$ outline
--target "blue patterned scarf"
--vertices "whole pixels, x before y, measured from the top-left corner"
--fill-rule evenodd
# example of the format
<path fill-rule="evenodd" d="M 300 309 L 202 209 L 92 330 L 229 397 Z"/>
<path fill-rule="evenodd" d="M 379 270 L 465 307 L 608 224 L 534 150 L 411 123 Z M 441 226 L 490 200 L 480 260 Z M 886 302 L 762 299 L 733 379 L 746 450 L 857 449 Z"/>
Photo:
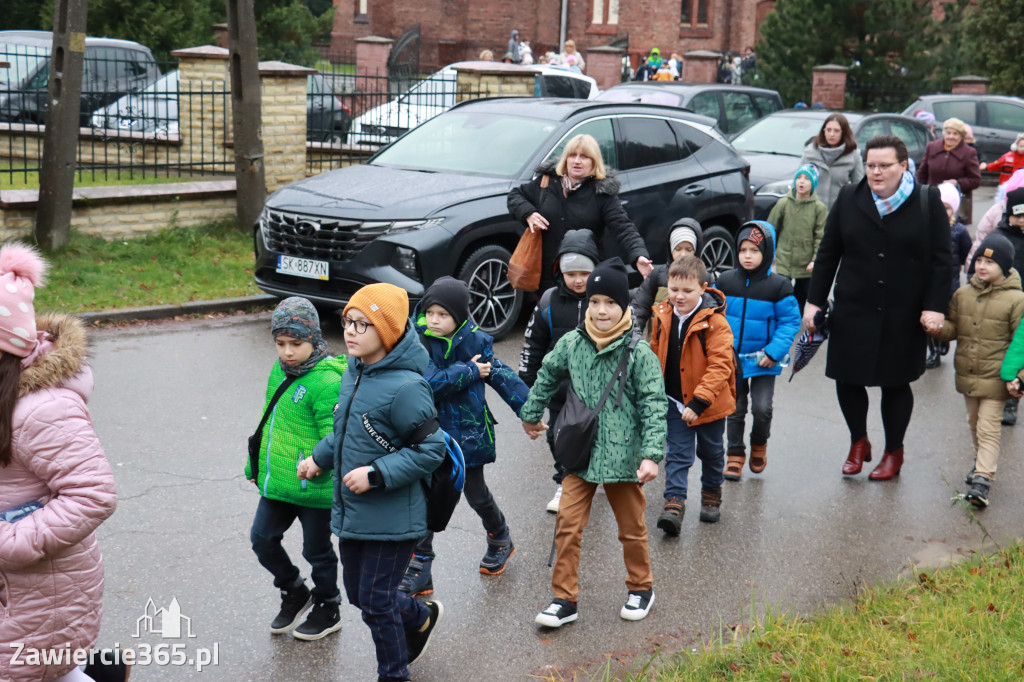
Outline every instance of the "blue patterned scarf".
<path fill-rule="evenodd" d="M 915 186 L 914 176 L 908 171 L 904 171 L 901 182 L 896 192 L 890 197 L 883 199 L 872 191 L 871 194 L 879 214 L 883 218 L 887 215 L 897 210 L 906 200 L 911 194 Z"/>

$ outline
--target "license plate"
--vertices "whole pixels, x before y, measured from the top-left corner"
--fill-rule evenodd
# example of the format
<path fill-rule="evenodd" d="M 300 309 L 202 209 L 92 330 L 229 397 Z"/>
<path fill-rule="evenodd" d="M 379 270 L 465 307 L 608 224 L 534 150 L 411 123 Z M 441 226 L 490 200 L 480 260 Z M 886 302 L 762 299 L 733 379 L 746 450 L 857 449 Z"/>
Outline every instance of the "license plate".
<path fill-rule="evenodd" d="M 276 271 L 279 273 L 320 280 L 329 280 L 329 262 L 298 258 L 279 254 Z"/>

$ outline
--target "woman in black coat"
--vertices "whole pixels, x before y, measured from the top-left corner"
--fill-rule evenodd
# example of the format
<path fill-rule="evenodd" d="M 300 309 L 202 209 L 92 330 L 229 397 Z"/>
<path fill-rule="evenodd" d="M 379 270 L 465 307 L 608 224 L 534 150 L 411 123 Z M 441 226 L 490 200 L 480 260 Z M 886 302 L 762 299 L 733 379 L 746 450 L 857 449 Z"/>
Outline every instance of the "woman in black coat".
<path fill-rule="evenodd" d="M 617 179 L 606 171 L 598 144 L 591 135 L 581 134 L 570 139 L 557 163 L 539 166 L 535 179 L 509 191 L 507 203 L 510 214 L 530 230 L 544 230 L 540 291 L 554 285 L 553 266 L 563 237 L 568 230 L 586 229 L 592 232 L 604 259 L 618 254 L 624 262 L 633 264 L 645 278 L 653 267 L 643 240 L 623 208 L 618 196 L 620 185 Z M 606 229 L 616 240 L 620 250 L 608 253 L 604 239 Z"/>
<path fill-rule="evenodd" d="M 835 380 L 839 403 L 850 432 L 852 444 L 842 472 L 848 475 L 860 473 L 863 463 L 871 460 L 871 447 L 867 437 L 868 386 L 882 387 L 881 409 L 886 441 L 883 459 L 868 477 L 873 480 L 887 480 L 899 474 L 903 461 L 903 440 L 914 406 L 910 384 L 924 373 L 926 333 L 941 329 L 949 296 L 950 248 L 950 227 L 938 188 L 918 185 L 907 169 L 908 154 L 904 143 L 896 136 L 877 136 L 867 143 L 866 177 L 859 184 L 844 186 L 830 213 L 817 255 L 803 321 L 813 332 L 815 315 L 825 304 L 838 270 L 825 375 Z"/>

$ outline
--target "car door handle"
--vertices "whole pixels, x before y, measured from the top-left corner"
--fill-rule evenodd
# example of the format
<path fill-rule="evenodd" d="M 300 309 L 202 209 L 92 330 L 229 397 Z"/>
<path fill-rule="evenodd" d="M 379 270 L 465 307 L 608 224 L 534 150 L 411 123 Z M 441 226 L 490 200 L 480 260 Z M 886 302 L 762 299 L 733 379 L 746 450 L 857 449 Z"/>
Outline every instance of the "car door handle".
<path fill-rule="evenodd" d="M 707 187 L 701 184 L 693 184 L 684 188 L 683 193 L 690 195 L 697 195 L 701 194 L 706 191 Z"/>

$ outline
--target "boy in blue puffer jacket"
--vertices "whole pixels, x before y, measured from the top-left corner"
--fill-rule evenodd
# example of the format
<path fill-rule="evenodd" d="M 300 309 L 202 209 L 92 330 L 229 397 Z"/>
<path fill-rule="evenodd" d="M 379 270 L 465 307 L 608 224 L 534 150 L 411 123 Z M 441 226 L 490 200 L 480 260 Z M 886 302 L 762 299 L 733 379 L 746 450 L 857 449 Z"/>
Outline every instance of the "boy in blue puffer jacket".
<path fill-rule="evenodd" d="M 746 413 L 749 395 L 753 422 L 750 438 L 750 471 L 760 474 L 766 466 L 766 447 L 770 432 L 775 378 L 783 371 L 779 363 L 784 359 L 793 343 L 801 323 L 801 314 L 789 279 L 772 271 L 776 240 L 774 227 L 766 221 L 755 220 L 743 224 L 737 237 L 739 267 L 721 274 L 715 286 L 727 296 L 726 316 L 734 336 L 734 346 L 740 362 L 738 369 L 736 411 L 726 419 L 727 445 L 727 459 L 724 478 L 733 481 L 740 480 L 746 457 L 744 442 Z"/>
<path fill-rule="evenodd" d="M 526 400 L 529 389 L 513 370 L 493 356 L 492 339 L 469 319 L 470 292 L 467 285 L 461 280 L 446 276 L 438 279 L 427 289 L 413 316 L 415 326 L 430 358 L 429 365 L 424 375 L 432 390 L 440 424 L 461 446 L 466 464 L 464 495 L 471 508 L 479 515 L 487 535 L 487 550 L 478 568 L 485 575 L 501 574 L 515 550 L 505 518 L 484 481 L 483 466 L 496 460 L 493 416 L 485 401 L 485 386 L 490 384 L 517 415 Z M 433 593 L 431 569 L 435 555 L 432 547 L 433 533 L 428 531 L 416 547 L 414 556 L 399 589 L 410 595 Z"/>

